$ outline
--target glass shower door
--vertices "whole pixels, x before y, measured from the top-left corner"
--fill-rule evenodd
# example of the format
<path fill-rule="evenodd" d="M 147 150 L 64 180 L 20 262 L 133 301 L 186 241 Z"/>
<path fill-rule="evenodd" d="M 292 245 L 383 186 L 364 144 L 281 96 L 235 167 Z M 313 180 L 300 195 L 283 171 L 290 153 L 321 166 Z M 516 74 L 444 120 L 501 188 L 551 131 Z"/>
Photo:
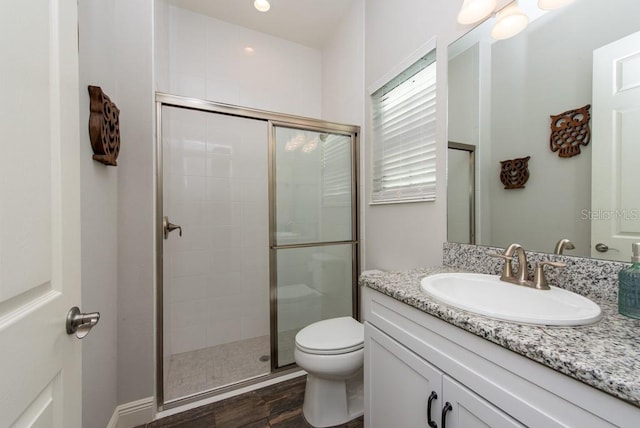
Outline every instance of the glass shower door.
<path fill-rule="evenodd" d="M 351 316 L 354 312 L 354 282 L 357 270 L 355 205 L 356 197 L 355 174 L 355 133 L 339 133 L 334 130 L 312 130 L 275 123 L 272 127 L 272 190 L 273 194 L 271 219 L 272 225 L 271 243 L 272 307 L 272 347 L 277 353 L 276 368 L 293 363 L 294 337 L 301 328 L 319 320 L 343 316 Z"/>
<path fill-rule="evenodd" d="M 164 401 L 169 402 L 270 374 L 269 287 L 268 156 L 267 121 L 251 119 L 164 105 L 162 109 L 162 215 L 177 228 L 166 229 L 162 241 L 162 277 L 163 317 L 160 324 L 162 331 Z"/>

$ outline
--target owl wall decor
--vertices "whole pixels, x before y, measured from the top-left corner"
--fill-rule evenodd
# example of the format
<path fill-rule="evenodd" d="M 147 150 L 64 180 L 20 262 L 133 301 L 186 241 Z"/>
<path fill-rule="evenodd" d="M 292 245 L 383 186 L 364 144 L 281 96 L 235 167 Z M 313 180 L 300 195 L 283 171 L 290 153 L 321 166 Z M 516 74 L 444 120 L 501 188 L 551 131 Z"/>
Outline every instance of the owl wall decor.
<path fill-rule="evenodd" d="M 106 94 L 104 94 L 101 88 L 96 86 L 88 86 L 90 101 L 89 134 L 94 154 L 93 159 L 106 165 L 112 166 L 116 166 L 120 147 L 119 110 Z"/>
<path fill-rule="evenodd" d="M 581 153 L 580 146 L 587 146 L 590 141 L 590 129 L 589 125 L 590 115 L 590 105 L 585 106 L 577 109 L 567 111 L 557 115 L 550 115 L 551 123 L 550 148 L 553 152 L 557 152 L 560 157 L 566 158 L 575 156 Z"/>
<path fill-rule="evenodd" d="M 528 162 L 531 156 L 527 156 L 527 157 L 511 159 L 511 160 L 500 161 L 501 166 L 500 179 L 505 189 L 516 189 L 525 188 L 525 184 L 529 178 Z"/>

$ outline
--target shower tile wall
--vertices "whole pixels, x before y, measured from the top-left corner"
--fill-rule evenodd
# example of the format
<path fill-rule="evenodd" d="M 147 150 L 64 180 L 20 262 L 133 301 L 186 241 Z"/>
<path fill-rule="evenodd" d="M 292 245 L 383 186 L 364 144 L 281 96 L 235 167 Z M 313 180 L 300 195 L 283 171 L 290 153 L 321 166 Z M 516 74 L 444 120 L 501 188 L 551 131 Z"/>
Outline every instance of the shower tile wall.
<path fill-rule="evenodd" d="M 156 37 L 157 51 L 163 53 L 156 58 L 157 89 L 163 92 L 236 105 L 308 117 L 321 117 L 322 53 L 318 50 L 173 6 L 161 2 L 165 10 L 163 17 L 164 22 L 159 23 Z"/>
<path fill-rule="evenodd" d="M 178 231 L 172 232 L 165 246 L 165 337 L 165 344 L 171 354 L 175 354 L 269 334 L 268 263 L 268 205 L 266 123 L 167 107 L 168 124 L 165 128 L 165 176 L 165 213 L 171 221 L 183 227 L 183 237 L 178 237 Z"/>

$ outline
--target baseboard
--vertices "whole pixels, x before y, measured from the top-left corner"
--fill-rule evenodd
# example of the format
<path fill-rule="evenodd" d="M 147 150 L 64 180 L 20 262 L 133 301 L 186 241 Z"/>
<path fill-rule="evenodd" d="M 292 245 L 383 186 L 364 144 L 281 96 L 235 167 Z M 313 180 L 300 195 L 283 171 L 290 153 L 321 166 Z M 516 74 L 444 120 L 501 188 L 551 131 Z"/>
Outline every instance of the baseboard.
<path fill-rule="evenodd" d="M 154 417 L 154 401 L 153 397 L 150 397 L 117 406 L 106 428 L 132 428 L 152 421 Z"/>

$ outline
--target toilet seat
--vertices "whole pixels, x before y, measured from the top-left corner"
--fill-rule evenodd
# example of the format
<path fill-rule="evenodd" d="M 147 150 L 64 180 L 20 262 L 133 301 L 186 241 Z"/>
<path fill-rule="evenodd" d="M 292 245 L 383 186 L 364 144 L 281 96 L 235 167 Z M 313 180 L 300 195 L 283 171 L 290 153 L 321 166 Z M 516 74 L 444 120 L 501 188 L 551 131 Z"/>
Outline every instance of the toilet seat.
<path fill-rule="evenodd" d="M 363 325 L 351 317 L 342 317 L 324 320 L 312 324 L 304 328 L 297 333 L 295 340 L 296 347 L 303 352 L 311 354 L 322 355 L 334 355 L 343 354 L 356 351 L 362 349 L 364 345 L 364 336 Z"/>

